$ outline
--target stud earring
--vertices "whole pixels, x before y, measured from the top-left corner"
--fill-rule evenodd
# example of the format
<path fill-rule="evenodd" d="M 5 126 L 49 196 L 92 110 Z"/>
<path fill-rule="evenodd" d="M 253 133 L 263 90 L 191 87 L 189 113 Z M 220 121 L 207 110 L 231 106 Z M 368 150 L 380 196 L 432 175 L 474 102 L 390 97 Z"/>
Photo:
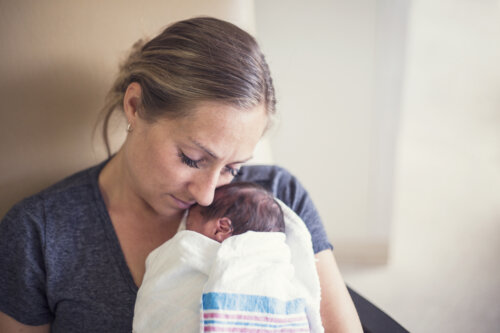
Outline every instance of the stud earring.
<path fill-rule="evenodd" d="M 128 123 L 127 128 L 128 129 L 126 129 L 128 133 L 132 132 L 133 129 L 132 128 L 130 123 Z"/>

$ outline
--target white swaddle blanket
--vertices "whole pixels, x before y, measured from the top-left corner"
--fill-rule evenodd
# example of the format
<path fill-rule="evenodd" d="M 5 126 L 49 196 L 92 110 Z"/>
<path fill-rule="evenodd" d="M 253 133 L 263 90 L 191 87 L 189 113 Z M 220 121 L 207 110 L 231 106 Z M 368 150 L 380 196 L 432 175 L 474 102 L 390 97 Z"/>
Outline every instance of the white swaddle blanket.
<path fill-rule="evenodd" d="M 310 235 L 301 219 L 280 201 L 285 215 L 286 234 L 251 232 L 231 237 L 220 243 L 193 231 L 182 231 L 151 253 L 146 260 L 146 272 L 136 300 L 133 328 L 135 333 L 175 332 L 323 332 L 319 311 L 320 295 L 319 282 L 316 270 Z"/>
<path fill-rule="evenodd" d="M 133 324 L 133 332 L 143 333 L 164 332 L 199 332 L 200 298 L 210 270 L 220 245 L 221 244 L 196 232 L 186 230 L 177 233 L 174 237 L 150 253 L 146 261 L 146 270 L 141 287 L 139 289 L 135 306 Z"/>

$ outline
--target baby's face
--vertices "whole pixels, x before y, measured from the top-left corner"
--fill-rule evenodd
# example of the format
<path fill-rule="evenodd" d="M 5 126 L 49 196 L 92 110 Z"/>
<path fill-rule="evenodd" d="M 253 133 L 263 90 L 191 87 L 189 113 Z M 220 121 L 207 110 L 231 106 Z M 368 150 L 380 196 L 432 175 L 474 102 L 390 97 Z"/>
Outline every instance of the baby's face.
<path fill-rule="evenodd" d="M 204 217 L 201 214 L 201 207 L 198 205 L 194 205 L 196 206 L 191 207 L 186 221 L 186 229 L 200 233 L 206 236 L 215 240 L 216 219 L 210 221 L 206 221 Z"/>

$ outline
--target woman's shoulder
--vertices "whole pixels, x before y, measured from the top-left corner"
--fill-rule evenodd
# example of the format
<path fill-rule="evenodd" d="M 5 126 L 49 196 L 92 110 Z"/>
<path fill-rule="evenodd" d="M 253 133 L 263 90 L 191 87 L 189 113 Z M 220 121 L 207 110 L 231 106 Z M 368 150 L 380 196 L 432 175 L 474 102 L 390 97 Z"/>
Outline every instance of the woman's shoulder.
<path fill-rule="evenodd" d="M 236 177 L 234 181 L 243 181 L 256 183 L 262 186 L 272 193 L 281 200 L 291 207 L 294 206 L 296 200 L 307 194 L 307 192 L 295 176 L 283 167 L 275 165 L 250 165 L 242 167 L 240 175 Z"/>
<path fill-rule="evenodd" d="M 89 200 L 89 197 L 94 197 L 97 184 L 98 173 L 102 167 L 102 162 L 101 164 L 79 171 L 34 194 L 27 196 L 12 207 L 3 218 L 3 220 L 14 219 L 18 221 L 24 218 L 28 218 L 34 220 L 44 219 L 49 211 L 60 213 L 65 210 L 64 207 L 68 208 L 77 205 L 82 202 Z"/>
<path fill-rule="evenodd" d="M 265 187 L 270 187 L 265 185 L 284 183 L 297 179 L 287 170 L 281 166 L 273 165 L 246 165 L 241 168 L 240 173 L 235 179 L 234 181 L 243 181 L 259 183 Z"/>
<path fill-rule="evenodd" d="M 66 193 L 71 194 L 75 194 L 79 192 L 79 189 L 83 189 L 97 185 L 98 176 L 103 167 L 105 163 L 104 162 L 97 165 L 81 170 L 70 175 L 64 178 L 36 194 L 36 195 L 46 197 L 56 196 L 62 194 Z"/>

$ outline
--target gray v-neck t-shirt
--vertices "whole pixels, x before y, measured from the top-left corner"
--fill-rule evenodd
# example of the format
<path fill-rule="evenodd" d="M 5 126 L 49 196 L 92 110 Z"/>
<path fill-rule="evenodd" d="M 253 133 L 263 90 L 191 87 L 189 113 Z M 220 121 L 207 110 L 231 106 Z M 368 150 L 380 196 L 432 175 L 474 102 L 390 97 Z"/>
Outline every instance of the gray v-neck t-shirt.
<path fill-rule="evenodd" d="M 96 166 L 72 175 L 47 189 L 22 201 L 13 207 L 0 222 L 0 311 L 27 325 L 39 325 L 51 323 L 51 332 L 131 332 L 134 306 L 138 289 L 133 280 L 98 186 L 98 177 L 106 161 Z M 250 181 L 258 183 L 266 188 L 295 211 L 305 222 L 312 236 L 314 253 L 331 248 L 320 218 L 308 194 L 296 179 L 284 169 L 276 166 L 247 166 L 242 168 L 242 173 L 234 181 Z"/>

